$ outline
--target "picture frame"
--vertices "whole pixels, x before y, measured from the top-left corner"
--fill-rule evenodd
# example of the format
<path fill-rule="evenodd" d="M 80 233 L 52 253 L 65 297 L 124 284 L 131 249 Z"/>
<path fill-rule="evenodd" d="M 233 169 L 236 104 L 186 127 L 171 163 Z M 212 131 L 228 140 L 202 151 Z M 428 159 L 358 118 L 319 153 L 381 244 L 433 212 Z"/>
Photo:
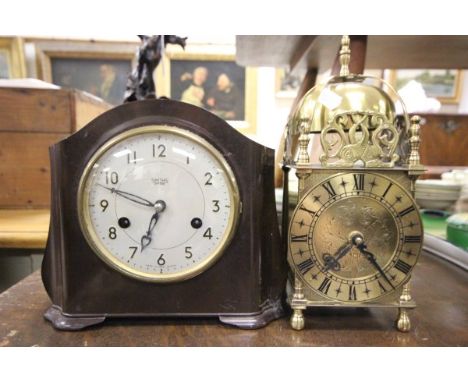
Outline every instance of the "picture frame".
<path fill-rule="evenodd" d="M 34 42 L 36 54 L 36 67 L 39 79 L 64 87 L 76 88 L 94 95 L 113 105 L 117 105 L 123 102 L 127 80 L 133 66 L 139 44 L 137 41 L 131 42 L 57 40 L 40 40 Z"/>
<path fill-rule="evenodd" d="M 298 74 L 293 74 L 289 72 L 284 68 L 277 68 L 275 72 L 275 94 L 277 98 L 285 98 L 292 99 L 296 98 L 298 92 L 303 81 L 304 73 Z"/>
<path fill-rule="evenodd" d="M 0 79 L 26 78 L 26 65 L 24 51 L 24 44 L 22 39 L 16 36 L 6 37 L 2 36 L 0 39 Z"/>
<path fill-rule="evenodd" d="M 245 135 L 256 135 L 257 69 L 248 67 L 244 68 L 235 63 L 235 54 L 184 52 L 172 52 L 168 51 L 163 61 L 156 70 L 156 89 L 158 97 L 165 96 L 175 100 L 191 103 L 197 106 L 202 107 L 216 114 L 227 121 L 231 125 Z M 203 83 L 199 86 L 194 83 L 198 81 Z"/>
<path fill-rule="evenodd" d="M 390 84 L 397 91 L 408 82 L 411 80 L 417 80 L 423 87 L 427 96 L 435 98 L 443 104 L 454 104 L 459 103 L 461 94 L 461 88 L 463 72 L 457 69 L 398 69 L 398 70 L 389 70 L 388 80 Z"/>

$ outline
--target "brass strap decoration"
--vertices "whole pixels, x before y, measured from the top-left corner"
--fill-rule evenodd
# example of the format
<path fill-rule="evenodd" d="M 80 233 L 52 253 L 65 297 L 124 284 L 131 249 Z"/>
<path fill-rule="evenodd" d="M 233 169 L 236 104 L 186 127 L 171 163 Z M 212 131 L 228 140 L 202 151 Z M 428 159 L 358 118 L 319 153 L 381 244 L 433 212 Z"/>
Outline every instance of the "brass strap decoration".
<path fill-rule="evenodd" d="M 397 148 L 399 138 L 399 134 L 394 124 L 394 121 L 389 121 L 381 113 L 371 112 L 348 112 L 337 114 L 333 118 L 321 132 L 321 144 L 323 151 L 320 157 L 321 165 L 332 167 L 351 167 L 356 164 L 360 164 L 364 167 L 393 167 L 399 157 L 395 152 Z"/>

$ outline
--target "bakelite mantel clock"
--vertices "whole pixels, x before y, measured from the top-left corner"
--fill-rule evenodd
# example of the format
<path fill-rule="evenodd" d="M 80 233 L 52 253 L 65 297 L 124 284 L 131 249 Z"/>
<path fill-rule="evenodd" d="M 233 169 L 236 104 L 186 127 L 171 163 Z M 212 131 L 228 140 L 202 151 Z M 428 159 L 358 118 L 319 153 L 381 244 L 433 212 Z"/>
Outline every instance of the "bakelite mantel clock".
<path fill-rule="evenodd" d="M 58 329 L 74 330 L 102 322 L 108 317 L 187 316 L 218 317 L 222 322 L 244 328 L 259 327 L 282 315 L 282 298 L 286 277 L 286 262 L 281 254 L 273 187 L 274 152 L 248 139 L 212 113 L 189 104 L 168 100 L 145 100 L 121 105 L 103 114 L 73 135 L 51 147 L 52 191 L 52 214 L 48 240 L 42 271 L 44 284 L 53 304 L 44 316 Z"/>
<path fill-rule="evenodd" d="M 298 331 L 304 327 L 304 310 L 308 307 L 330 306 L 343 307 L 389 307 L 400 308 L 396 326 L 402 332 L 410 331 L 410 321 L 407 310 L 415 307 L 409 288 L 410 277 L 421 250 L 423 238 L 423 229 L 417 206 L 413 198 L 416 179 L 424 170 L 419 161 L 419 117 L 413 116 L 410 124 L 403 103 L 394 90 L 378 78 L 349 74 L 348 65 L 350 59 L 349 38 L 344 36 L 340 53 L 341 73 L 324 84 L 311 89 L 303 98 L 289 124 L 289 135 L 299 134 L 299 145 L 297 161 L 292 160 L 290 147 L 286 147 L 284 165 L 295 170 L 299 182 L 297 204 L 292 214 L 285 207 L 283 217 L 289 220 L 288 245 L 288 261 L 292 270 L 291 280 L 288 284 L 288 301 L 292 309 L 291 326 Z M 317 164 L 312 163 L 308 149 L 312 133 L 320 133 L 321 155 Z M 402 106 L 403 118 L 398 119 L 394 108 L 397 101 Z"/>

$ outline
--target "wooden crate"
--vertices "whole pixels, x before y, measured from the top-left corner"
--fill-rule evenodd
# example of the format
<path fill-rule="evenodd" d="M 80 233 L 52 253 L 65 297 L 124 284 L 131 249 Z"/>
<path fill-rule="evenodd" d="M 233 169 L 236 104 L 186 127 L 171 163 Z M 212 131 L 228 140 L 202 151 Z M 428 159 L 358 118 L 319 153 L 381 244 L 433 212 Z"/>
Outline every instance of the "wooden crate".
<path fill-rule="evenodd" d="M 421 148 L 420 146 L 421 161 L 424 165 L 431 166 L 468 166 L 468 115 L 452 114 L 421 114 L 422 121 L 421 134 Z"/>
<path fill-rule="evenodd" d="M 53 89 L 15 88 L 0 88 L 0 208 L 48 208 L 50 204 L 50 172 L 48 148 L 52 144 L 68 136 L 111 107 L 112 106 L 95 97 L 76 90 Z"/>
<path fill-rule="evenodd" d="M 432 178 L 439 179 L 443 172 L 449 171 L 456 168 L 463 168 L 468 166 L 468 115 L 454 114 L 420 114 L 422 119 L 421 124 L 421 144 L 420 148 L 421 162 L 426 166 L 427 172 L 420 178 Z"/>

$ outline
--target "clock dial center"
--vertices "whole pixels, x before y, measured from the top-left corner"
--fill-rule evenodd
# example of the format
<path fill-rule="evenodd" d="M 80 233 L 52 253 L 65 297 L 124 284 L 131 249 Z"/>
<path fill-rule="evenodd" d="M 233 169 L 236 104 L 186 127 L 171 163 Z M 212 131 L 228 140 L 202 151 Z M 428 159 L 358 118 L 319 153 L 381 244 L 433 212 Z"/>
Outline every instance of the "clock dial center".
<path fill-rule="evenodd" d="M 137 204 L 115 193 L 115 208 L 117 216 L 127 216 L 136 224 L 124 231 L 127 236 L 136 243 L 141 243 L 141 234 L 147 230 L 148 222 L 154 212 L 160 212 L 154 238 L 147 246 L 154 249 L 162 250 L 179 246 L 188 241 L 195 233 L 185 224 L 194 216 L 205 216 L 205 196 L 200 184 L 191 172 L 178 163 L 172 163 L 167 160 L 159 162 L 151 160 L 136 166 L 122 180 L 121 189 L 151 201 L 152 208 Z"/>
<path fill-rule="evenodd" d="M 363 196 L 351 196 L 333 203 L 323 211 L 314 226 L 313 244 L 315 253 L 320 254 L 328 253 L 333 254 L 338 253 L 344 243 L 351 243 L 352 245 L 347 255 L 341 258 L 339 271 L 332 267 L 329 272 L 335 272 L 341 278 L 353 279 L 370 277 L 378 271 L 364 258 L 359 250 L 358 246 L 365 242 L 369 250 L 376 250 L 377 261 L 384 267 L 388 264 L 398 245 L 398 227 L 390 211 L 380 202 L 372 198 Z M 322 256 L 318 256 L 317 260 L 327 267 Z"/>
<path fill-rule="evenodd" d="M 364 237 L 362 233 L 358 231 L 352 231 L 349 235 L 348 239 L 350 243 L 351 243 L 357 246 L 361 245 L 364 241 Z"/>

